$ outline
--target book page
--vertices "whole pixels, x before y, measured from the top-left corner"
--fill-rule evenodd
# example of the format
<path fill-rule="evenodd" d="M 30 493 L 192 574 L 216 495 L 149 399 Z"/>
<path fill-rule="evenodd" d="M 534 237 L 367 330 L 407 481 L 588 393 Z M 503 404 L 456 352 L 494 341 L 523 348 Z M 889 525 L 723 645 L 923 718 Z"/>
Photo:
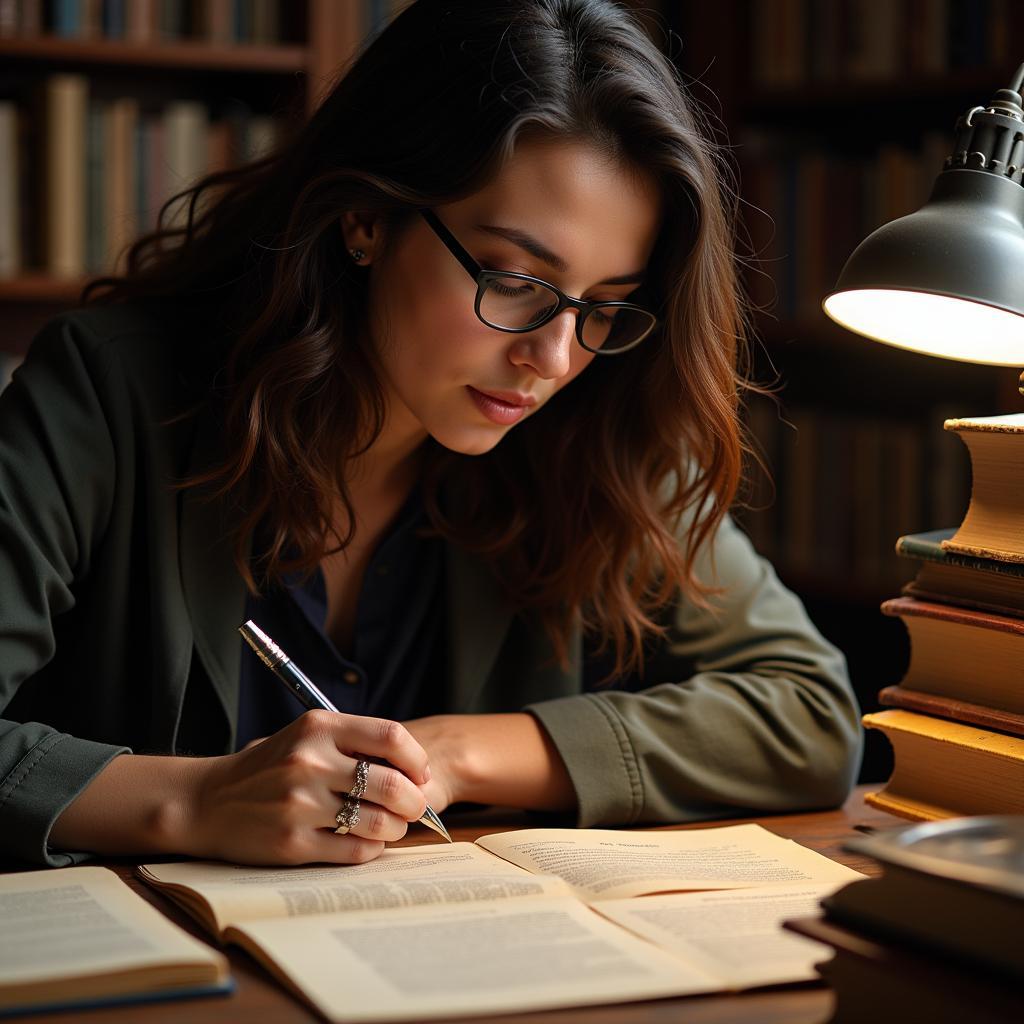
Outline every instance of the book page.
<path fill-rule="evenodd" d="M 112 975 L 135 972 L 135 990 L 145 988 L 138 973 L 147 968 L 164 968 L 163 979 L 174 980 L 167 967 L 186 965 L 190 968 L 180 983 L 215 983 L 228 977 L 227 963 L 223 956 L 169 921 L 108 869 L 88 866 L 0 875 L 0 1002 L 13 1006 L 32 997 L 35 988 L 43 988 L 47 1001 L 55 1001 L 69 991 L 59 979 L 80 979 L 70 990 L 84 998 L 90 991 L 101 995 L 117 989 L 108 983 Z"/>
<path fill-rule="evenodd" d="M 486 836 L 477 840 L 477 845 L 533 873 L 555 875 L 564 879 L 581 900 L 624 898 L 657 892 L 752 887 L 778 883 L 820 881 L 846 882 L 861 877 L 859 873 L 752 823 L 714 828 L 674 831 L 627 831 L 588 829 L 533 829 Z"/>
<path fill-rule="evenodd" d="M 596 901 L 591 907 L 618 924 L 684 958 L 686 962 L 720 979 L 723 988 L 742 988 L 819 979 L 813 965 L 830 957 L 830 948 L 782 929 L 783 920 L 820 915 L 820 901 L 837 889 L 837 883 L 812 883 L 805 885 L 783 885 L 752 889 L 656 895 L 627 900 Z"/>
<path fill-rule="evenodd" d="M 455 904 L 547 895 L 567 895 L 566 886 L 557 878 L 537 878 L 521 868 L 494 857 L 468 842 L 442 846 L 432 843 L 421 846 L 387 849 L 376 859 L 364 864 L 274 868 L 251 867 L 215 862 L 190 862 L 142 865 L 140 875 L 159 886 L 182 886 L 199 894 L 210 906 L 219 932 L 229 925 L 261 918 L 293 917 L 342 911 L 401 909 L 430 904 Z"/>
<path fill-rule="evenodd" d="M 356 913 L 323 915 L 311 918 L 252 921 L 227 931 L 227 938 L 244 946 L 302 994 L 329 1020 L 349 1022 L 420 1020 L 587 1005 L 713 991 L 719 986 L 717 980 L 608 922 L 572 898 L 550 900 L 534 899 L 473 906 L 413 908 L 400 914 Z"/>

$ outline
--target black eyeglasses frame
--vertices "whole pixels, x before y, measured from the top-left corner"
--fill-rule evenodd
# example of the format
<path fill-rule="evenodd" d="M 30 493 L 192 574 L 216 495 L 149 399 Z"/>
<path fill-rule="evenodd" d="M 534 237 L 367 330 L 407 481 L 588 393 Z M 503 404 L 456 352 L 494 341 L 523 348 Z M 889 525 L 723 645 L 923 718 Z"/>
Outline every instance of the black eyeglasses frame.
<path fill-rule="evenodd" d="M 477 286 L 474 308 L 477 318 L 488 327 L 507 333 L 529 333 L 547 324 L 564 310 L 570 308 L 578 311 L 575 327 L 575 339 L 584 349 L 597 355 L 612 356 L 632 350 L 646 339 L 658 325 L 658 319 L 651 311 L 632 303 L 621 301 L 609 301 L 593 302 L 569 296 L 548 281 L 526 274 L 508 271 L 488 271 L 478 263 L 430 208 L 419 208 L 420 214 L 446 247 L 474 280 Z M 554 293 L 558 301 L 541 320 L 526 327 L 514 328 L 491 323 L 483 315 L 480 308 L 482 299 L 490 281 L 511 278 L 540 285 Z M 647 331 L 627 346 L 610 350 L 591 348 L 584 340 L 582 331 L 585 320 L 592 310 L 607 307 L 632 309 L 651 318 L 651 325 Z"/>

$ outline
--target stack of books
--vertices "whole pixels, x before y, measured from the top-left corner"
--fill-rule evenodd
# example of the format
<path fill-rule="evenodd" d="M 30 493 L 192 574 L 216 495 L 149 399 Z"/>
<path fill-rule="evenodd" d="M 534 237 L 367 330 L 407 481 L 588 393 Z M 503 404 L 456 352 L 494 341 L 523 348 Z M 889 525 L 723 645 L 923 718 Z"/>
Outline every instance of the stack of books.
<path fill-rule="evenodd" d="M 833 947 L 833 959 L 816 965 L 819 973 L 835 991 L 835 1009 L 829 1024 L 857 1024 L 874 1019 L 950 1024 L 991 1022 L 997 1024 L 1021 1019 L 1021 983 L 1024 979 L 1024 945 L 1020 941 L 1020 924 L 1024 917 L 1024 818 L 991 816 L 930 823 L 846 842 L 845 849 L 871 856 L 883 866 L 882 876 L 853 882 L 822 900 L 824 916 L 785 922 L 788 929 Z"/>
<path fill-rule="evenodd" d="M 899 685 L 884 688 L 879 695 L 880 703 L 892 709 L 864 716 L 864 726 L 881 730 L 893 744 L 895 771 L 882 791 L 866 795 L 871 805 L 912 820 L 932 820 L 968 814 L 1024 814 L 1024 414 L 945 421 L 945 428 L 960 435 L 970 452 L 973 476 L 970 506 L 959 528 L 905 536 L 897 541 L 897 553 L 922 562 L 916 578 L 904 587 L 902 596 L 882 603 L 882 612 L 903 619 L 912 642 L 909 668 Z"/>

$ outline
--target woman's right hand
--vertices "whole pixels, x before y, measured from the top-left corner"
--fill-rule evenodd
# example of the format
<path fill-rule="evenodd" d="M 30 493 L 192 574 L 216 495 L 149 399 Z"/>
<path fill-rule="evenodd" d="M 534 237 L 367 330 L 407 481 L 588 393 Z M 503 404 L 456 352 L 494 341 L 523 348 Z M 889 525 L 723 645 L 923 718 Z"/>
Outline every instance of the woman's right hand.
<path fill-rule="evenodd" d="M 194 760 L 193 782 L 178 822 L 186 853 L 240 863 L 270 865 L 316 862 L 357 863 L 371 860 L 382 852 L 385 842 L 399 839 L 406 833 L 408 822 L 420 819 L 427 803 L 419 787 L 430 779 L 426 753 L 401 723 L 326 711 L 309 711 L 278 732 L 234 754 Z M 346 793 L 354 787 L 357 762 L 362 759 L 371 760 L 365 794 L 360 801 L 359 822 L 347 835 L 335 835 L 335 817 Z"/>

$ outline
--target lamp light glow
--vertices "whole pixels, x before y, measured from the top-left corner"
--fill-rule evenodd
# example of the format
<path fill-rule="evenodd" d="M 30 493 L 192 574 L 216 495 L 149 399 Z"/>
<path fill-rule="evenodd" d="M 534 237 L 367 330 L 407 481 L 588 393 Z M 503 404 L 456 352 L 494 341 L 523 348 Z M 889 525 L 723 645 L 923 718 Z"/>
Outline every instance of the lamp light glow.
<path fill-rule="evenodd" d="M 950 359 L 982 364 L 1016 366 L 1024 365 L 1024 315 L 959 297 L 898 289 L 854 289 L 834 293 L 825 299 L 823 306 L 830 317 L 842 326 L 873 339 L 900 348 Z"/>

